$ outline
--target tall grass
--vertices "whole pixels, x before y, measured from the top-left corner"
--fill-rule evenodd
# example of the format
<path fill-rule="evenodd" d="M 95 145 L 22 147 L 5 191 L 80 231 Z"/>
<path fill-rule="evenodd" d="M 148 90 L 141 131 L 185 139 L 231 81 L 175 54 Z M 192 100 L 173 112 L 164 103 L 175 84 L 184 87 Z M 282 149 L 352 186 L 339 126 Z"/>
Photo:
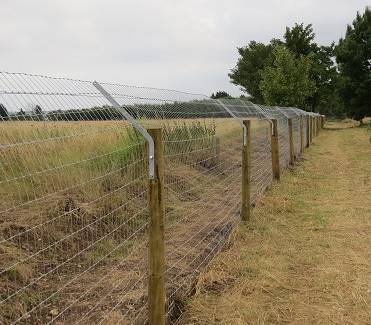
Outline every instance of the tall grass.
<path fill-rule="evenodd" d="M 20 236 L 0 244 L 0 249 L 3 253 L 0 259 L 1 267 L 5 268 L 50 246 L 30 261 L 11 268 L 0 276 L 0 286 L 18 288 L 43 272 L 51 265 L 57 265 L 87 248 L 91 247 L 63 266 L 59 272 L 63 277 L 38 283 L 32 290 L 25 292 L 25 301 L 19 301 L 16 310 L 9 303 L 0 314 L 10 319 L 14 318 L 13 313 L 22 313 L 51 293 L 51 282 L 58 284 L 105 256 L 113 248 L 124 242 L 123 246 L 99 265 L 104 268 L 113 259 L 120 259 L 134 250 L 134 246 L 145 237 L 148 219 L 147 198 L 147 170 L 146 145 L 142 136 L 124 122 L 114 121 L 76 122 L 25 121 L 19 122 L 9 121 L 0 123 L 0 206 L 2 221 L 0 228 L 0 237 L 8 238 L 28 230 L 26 236 Z M 187 120 L 167 121 L 163 126 L 163 134 L 166 168 L 166 175 L 181 180 L 171 191 L 171 205 L 166 209 L 173 209 L 173 220 L 178 219 L 180 202 L 198 201 L 198 196 L 187 191 L 202 181 L 206 183 L 214 177 L 212 173 L 199 173 L 198 169 L 211 169 L 219 159 L 219 139 L 236 136 L 241 131 L 236 124 L 218 119 L 218 130 L 214 121 Z M 29 302 L 37 295 L 37 301 Z M 204 187 L 199 191 L 208 191 Z"/>

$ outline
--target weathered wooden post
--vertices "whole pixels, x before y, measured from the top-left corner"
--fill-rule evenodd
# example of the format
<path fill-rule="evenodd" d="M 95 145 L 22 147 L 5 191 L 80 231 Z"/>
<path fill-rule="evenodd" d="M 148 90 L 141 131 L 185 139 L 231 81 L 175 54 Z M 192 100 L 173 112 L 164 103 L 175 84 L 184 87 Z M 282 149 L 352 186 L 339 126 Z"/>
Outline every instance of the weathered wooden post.
<path fill-rule="evenodd" d="M 310 145 L 310 116 L 306 115 L 306 133 L 307 137 L 306 145 L 307 149 Z"/>
<path fill-rule="evenodd" d="M 322 124 L 321 119 L 322 121 L 322 116 L 320 116 L 322 115 L 318 116 L 318 128 L 319 132 L 320 132 L 322 128 Z"/>
<path fill-rule="evenodd" d="M 271 119 L 272 124 L 271 137 L 271 149 L 272 163 L 272 167 L 273 177 L 278 180 L 280 179 L 280 173 L 279 154 L 278 133 L 277 119 Z"/>
<path fill-rule="evenodd" d="M 309 117 L 310 121 L 310 144 L 312 144 L 313 138 L 313 117 L 311 116 Z"/>
<path fill-rule="evenodd" d="M 304 123 L 303 116 L 300 116 L 300 153 L 302 154 L 304 151 Z"/>
<path fill-rule="evenodd" d="M 164 162 L 162 138 L 162 132 L 161 128 L 152 128 L 147 130 L 154 140 L 155 150 L 155 177 L 149 180 L 149 213 L 150 217 L 149 238 L 149 282 L 148 293 L 149 315 L 149 325 L 165 325 L 165 265 L 164 242 Z"/>
<path fill-rule="evenodd" d="M 246 128 L 246 140 L 243 145 L 242 152 L 242 200 L 241 215 L 242 221 L 247 221 L 250 219 L 251 205 L 251 188 L 250 190 L 251 184 L 251 120 L 244 120 L 243 123 Z"/>
<path fill-rule="evenodd" d="M 316 136 L 318 136 L 320 129 L 319 116 L 316 116 Z"/>
<path fill-rule="evenodd" d="M 288 122 L 289 140 L 289 146 L 290 160 L 290 164 L 293 165 L 294 163 L 295 157 L 294 150 L 293 133 L 293 123 L 292 118 L 288 118 Z"/>
<path fill-rule="evenodd" d="M 310 117 L 311 123 L 311 144 L 314 139 L 314 117 L 312 116 Z"/>

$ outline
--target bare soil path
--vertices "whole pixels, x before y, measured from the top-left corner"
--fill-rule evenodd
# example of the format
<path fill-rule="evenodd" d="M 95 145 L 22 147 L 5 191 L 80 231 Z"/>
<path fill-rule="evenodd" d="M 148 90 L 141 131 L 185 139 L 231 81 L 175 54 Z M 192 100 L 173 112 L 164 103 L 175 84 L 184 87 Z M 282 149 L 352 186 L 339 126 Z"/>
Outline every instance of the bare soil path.
<path fill-rule="evenodd" d="M 195 294 L 187 303 L 179 324 L 371 324 L 371 149 L 370 134 L 364 129 L 341 123 L 328 123 L 326 129 L 322 131 L 294 169 L 285 173 L 281 181 L 273 186 L 258 203 L 250 223 L 245 226 L 239 226 L 232 240 L 231 246 L 217 257 L 200 277 Z"/>

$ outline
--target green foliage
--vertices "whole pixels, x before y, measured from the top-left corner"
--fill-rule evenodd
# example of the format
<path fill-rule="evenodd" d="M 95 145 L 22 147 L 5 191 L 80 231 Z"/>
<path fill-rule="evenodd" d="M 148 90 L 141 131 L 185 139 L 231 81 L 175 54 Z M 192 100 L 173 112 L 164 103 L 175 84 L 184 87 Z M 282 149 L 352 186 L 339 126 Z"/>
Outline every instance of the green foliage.
<path fill-rule="evenodd" d="M 328 116 L 334 116 L 341 117 L 343 114 L 343 103 L 338 91 L 339 79 L 338 73 L 333 61 L 334 53 L 334 43 L 329 46 L 316 46 L 316 47 L 312 55 L 312 67 L 310 72 L 311 78 L 315 81 L 316 87 L 316 92 L 308 100 L 308 104 L 312 109 L 313 111 L 317 111 Z"/>
<path fill-rule="evenodd" d="M 166 150 L 165 154 L 170 155 L 176 153 L 182 152 L 182 150 L 189 151 L 190 149 L 194 149 L 198 147 L 203 148 L 208 148 L 212 146 L 216 132 L 215 125 L 207 125 L 199 121 L 195 121 L 190 124 L 185 123 L 181 124 L 174 122 L 174 124 L 170 125 L 165 124 L 163 127 L 164 141 L 166 142 L 165 150 Z"/>
<path fill-rule="evenodd" d="M 222 109 L 213 100 L 195 100 L 187 102 L 157 103 L 127 105 L 123 106 L 131 116 L 137 119 L 172 119 L 181 112 L 184 116 L 189 116 L 193 118 L 204 118 L 208 113 L 216 118 L 229 117 L 228 113 Z M 96 121 L 119 120 L 124 120 L 125 118 L 120 111 L 112 107 L 104 105 L 105 106 L 97 107 L 74 109 L 74 108 L 63 110 L 51 110 L 43 112 L 40 106 L 36 106 L 32 112 L 25 112 L 22 108 L 17 114 L 8 114 L 8 119 L 19 121 L 37 121 L 41 120 L 54 121 Z M 222 98 L 233 98 L 231 97 L 219 97 Z"/>
<path fill-rule="evenodd" d="M 305 107 L 306 103 L 306 99 L 314 93 L 315 89 L 315 84 L 313 80 L 311 80 L 309 74 L 311 66 L 311 62 L 310 58 L 302 56 L 296 58 L 294 54 L 284 46 L 277 46 L 273 52 L 273 62 L 272 66 L 267 66 L 262 73 L 262 79 L 260 83 L 260 87 L 265 102 L 269 105 Z"/>
<path fill-rule="evenodd" d="M 317 47 L 317 45 L 313 42 L 315 37 L 315 33 L 313 32 L 312 23 L 304 27 L 303 23 L 298 25 L 296 22 L 295 26 L 290 29 L 289 27 L 286 27 L 286 31 L 284 35 L 285 42 L 285 46 L 291 51 L 298 57 L 301 55 L 306 56 L 314 52 Z"/>
<path fill-rule="evenodd" d="M 0 103 L 0 121 L 3 120 L 7 120 L 8 118 L 8 112 L 6 108 L 3 104 Z"/>
<path fill-rule="evenodd" d="M 178 160 L 186 164 L 190 164 L 194 167 L 201 166 L 207 168 L 214 166 L 218 158 L 218 141 L 216 135 L 216 129 L 215 124 L 207 124 L 200 121 L 195 121 L 190 124 L 186 123 L 181 124 L 176 122 L 169 125 L 165 124 L 163 127 L 164 148 L 165 154 L 170 161 Z"/>
<path fill-rule="evenodd" d="M 32 114 L 35 120 L 44 120 L 43 112 L 41 106 L 37 105 L 33 108 Z"/>
<path fill-rule="evenodd" d="M 211 94 L 211 98 L 215 99 L 224 98 L 232 98 L 232 96 L 230 96 L 227 92 L 223 91 L 217 91 L 214 95 L 214 93 Z"/>
<path fill-rule="evenodd" d="M 142 135 L 135 129 L 129 126 L 124 134 L 117 143 L 115 143 L 112 149 L 113 153 L 110 158 L 109 162 L 110 166 L 109 169 L 114 170 L 119 166 L 120 170 L 122 176 L 124 176 L 128 168 L 131 168 L 131 171 L 135 174 L 139 174 L 141 165 L 136 162 L 141 161 L 146 161 L 146 156 L 145 141 Z M 98 160 L 97 169 L 102 168 L 102 163 Z M 103 166 L 105 169 L 108 166 Z M 102 160 L 106 160 L 106 158 Z"/>
<path fill-rule="evenodd" d="M 317 111 L 328 116 L 335 115 L 339 116 L 341 113 L 341 104 L 339 96 L 336 90 L 337 89 L 338 75 L 333 59 L 334 55 L 334 44 L 327 46 L 319 46 L 314 42 L 315 34 L 311 24 L 305 26 L 302 24 L 296 24 L 291 29 L 287 27 L 286 32 L 284 36 L 285 40 L 285 46 L 293 52 L 298 59 L 300 56 L 310 57 L 312 63 L 310 69 L 310 77 L 315 83 L 316 88 L 312 95 L 307 98 L 306 105 L 311 111 Z"/>
<path fill-rule="evenodd" d="M 270 95 L 270 102 L 266 102 L 267 94 L 263 94 L 262 87 L 263 71 L 273 66 L 275 60 L 273 54 L 277 46 L 284 46 L 294 55 L 295 59 L 300 60 L 308 59 L 311 63 L 309 69 L 309 78 L 315 85 L 313 92 L 311 85 L 307 88 L 311 90 L 305 92 L 305 101 L 295 99 L 293 102 L 298 102 L 302 103 L 301 108 L 320 112 L 329 116 L 334 115 L 338 116 L 342 114 L 342 103 L 337 91 L 338 81 L 338 74 L 333 60 L 334 54 L 334 44 L 327 46 L 319 46 L 314 42 L 315 34 L 311 24 L 304 26 L 304 24 L 296 24 L 291 28 L 287 27 L 285 32 L 283 41 L 274 39 L 267 45 L 251 41 L 247 47 L 243 47 L 238 49 L 240 56 L 236 66 L 229 75 L 232 83 L 242 86 L 243 90 L 250 94 L 251 100 L 260 103 L 269 104 L 273 102 L 283 102 L 278 98 L 272 99 Z M 296 85 L 296 79 L 285 80 L 284 88 L 301 89 L 302 85 L 303 77 L 298 80 L 301 85 Z M 266 75 L 263 88 L 267 89 L 267 77 Z M 277 85 L 272 85 L 268 88 L 277 88 Z M 299 97 L 302 97 L 304 94 L 300 92 Z M 288 85 L 289 80 L 292 84 Z"/>
<path fill-rule="evenodd" d="M 347 115 L 350 117 L 360 121 L 366 116 L 371 114 L 371 24 L 371 10 L 367 7 L 363 15 L 357 14 L 356 18 L 351 25 L 348 25 L 345 37 L 344 39 L 340 39 L 338 44 L 335 49 L 336 57 L 340 73 L 340 92 L 345 104 Z"/>
<path fill-rule="evenodd" d="M 262 93 L 260 87 L 261 73 L 265 67 L 270 65 L 272 60 L 272 52 L 275 45 L 280 41 L 272 40 L 270 44 L 266 45 L 262 43 L 258 43 L 254 41 L 251 41 L 248 46 L 239 48 L 238 50 L 240 57 L 235 68 L 229 74 L 232 83 L 243 87 L 241 88 L 251 96 L 251 100 L 257 103 L 264 103 Z"/>

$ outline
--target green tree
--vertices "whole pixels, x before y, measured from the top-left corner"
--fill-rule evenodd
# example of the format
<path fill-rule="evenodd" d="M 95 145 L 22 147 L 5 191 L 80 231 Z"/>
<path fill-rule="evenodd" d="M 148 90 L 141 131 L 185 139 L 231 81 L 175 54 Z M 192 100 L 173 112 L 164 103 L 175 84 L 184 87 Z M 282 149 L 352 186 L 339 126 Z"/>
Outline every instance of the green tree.
<path fill-rule="evenodd" d="M 8 112 L 6 108 L 3 104 L 0 103 L 0 121 L 3 120 L 7 120 L 9 116 Z"/>
<path fill-rule="evenodd" d="M 211 94 L 211 98 L 215 99 L 222 98 L 231 98 L 233 97 L 226 92 L 224 91 L 217 91 L 214 95 L 214 93 Z"/>
<path fill-rule="evenodd" d="M 316 50 L 317 46 L 314 42 L 315 34 L 313 31 L 312 24 L 307 24 L 309 25 L 304 26 L 304 24 L 296 24 L 292 28 L 286 27 L 286 31 L 284 35 L 285 42 L 285 46 L 289 49 L 298 57 L 301 55 L 307 56 Z"/>
<path fill-rule="evenodd" d="M 334 62 L 334 43 L 329 46 L 317 46 L 312 54 L 312 65 L 310 73 L 312 81 L 313 79 L 316 86 L 316 90 L 313 95 L 308 99 L 308 103 L 312 110 L 330 116 L 330 115 L 337 116 L 341 115 L 343 107 L 343 104 L 338 90 L 339 86 L 339 74 Z"/>
<path fill-rule="evenodd" d="M 293 52 L 298 59 L 301 56 L 311 57 L 310 58 L 312 62 L 310 72 L 310 78 L 315 82 L 316 90 L 307 100 L 307 106 L 313 111 L 317 111 L 327 115 L 338 115 L 342 108 L 341 100 L 337 91 L 338 81 L 338 75 L 336 67 L 334 63 L 334 43 L 329 46 L 320 46 L 314 41 L 315 35 L 312 24 L 305 25 L 303 24 L 295 24 L 292 28 L 286 27 L 286 31 L 284 36 L 285 42 L 285 46 Z"/>
<path fill-rule="evenodd" d="M 371 114 L 371 10 L 367 7 L 363 15 L 358 14 L 352 24 L 347 26 L 345 37 L 339 40 L 339 44 L 335 48 L 336 59 L 340 73 L 340 92 L 344 102 L 346 110 L 348 116 L 360 121 L 366 116 Z"/>
<path fill-rule="evenodd" d="M 267 66 L 262 72 L 262 79 L 259 85 L 263 95 L 264 102 L 269 105 L 305 107 L 307 99 L 315 92 L 315 83 L 310 77 L 311 62 L 309 57 L 301 56 L 297 58 L 295 56 L 291 51 L 284 46 L 277 46 L 273 52 L 273 62 L 272 66 Z"/>
<path fill-rule="evenodd" d="M 238 48 L 238 52 L 240 56 L 235 67 L 233 68 L 229 74 L 230 79 L 233 84 L 241 86 L 241 89 L 249 94 L 252 101 L 259 103 L 263 103 L 263 96 L 260 89 L 261 73 L 265 67 L 271 65 L 272 59 L 272 52 L 275 46 L 282 42 L 274 39 L 267 45 L 253 41 L 251 41 L 247 46 Z"/>
<path fill-rule="evenodd" d="M 39 120 L 43 120 L 44 118 L 42 109 L 40 105 L 35 105 L 35 106 L 32 110 L 32 112 L 34 119 Z"/>

